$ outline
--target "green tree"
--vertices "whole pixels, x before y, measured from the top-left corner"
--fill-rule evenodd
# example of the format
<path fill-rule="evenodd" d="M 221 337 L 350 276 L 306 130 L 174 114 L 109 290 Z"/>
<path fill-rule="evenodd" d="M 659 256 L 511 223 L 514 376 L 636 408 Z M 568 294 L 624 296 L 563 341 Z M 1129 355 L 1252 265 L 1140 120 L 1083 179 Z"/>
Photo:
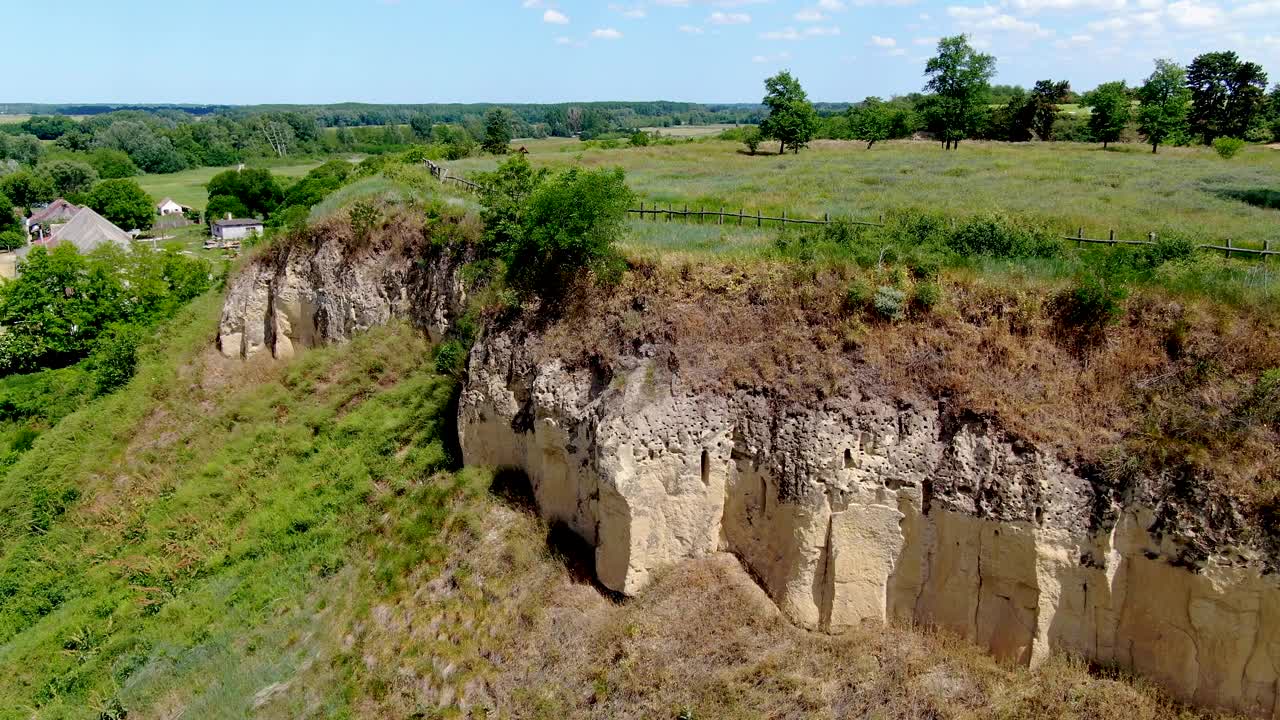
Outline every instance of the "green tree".
<path fill-rule="evenodd" d="M 1155 69 L 1137 92 L 1140 105 L 1138 113 L 1139 129 L 1153 149 L 1153 153 L 1158 152 L 1159 145 L 1186 132 L 1188 108 L 1191 95 L 1185 84 L 1186 72 L 1181 66 L 1169 60 L 1157 59 Z"/>
<path fill-rule="evenodd" d="M 1029 142 L 1034 135 L 1036 105 L 1022 88 L 1016 87 L 1010 92 L 1004 105 L 993 112 L 990 125 L 987 131 L 986 137 L 1013 142 Z"/>
<path fill-rule="evenodd" d="M 508 255 L 511 247 L 523 237 L 525 213 L 531 196 L 547 177 L 547 169 L 534 170 L 525 155 L 517 154 L 501 164 L 495 172 L 477 174 L 475 180 L 483 189 L 481 193 L 481 218 L 485 228 L 485 247 L 488 254 L 496 256 Z"/>
<path fill-rule="evenodd" d="M 780 144 L 779 154 L 783 154 L 789 146 L 796 154 L 812 140 L 818 129 L 819 119 L 799 81 L 786 70 L 765 80 L 766 94 L 762 102 L 769 109 L 769 114 L 759 126 L 762 138 L 777 140 Z"/>
<path fill-rule="evenodd" d="M 743 141 L 748 150 L 751 155 L 756 155 L 762 139 L 759 127 L 753 127 L 746 130 L 743 136 Z"/>
<path fill-rule="evenodd" d="M 419 113 L 410 118 L 409 125 L 416 138 L 420 141 L 429 141 L 432 136 L 432 129 L 434 124 L 431 116 L 423 113 Z"/>
<path fill-rule="evenodd" d="M 1109 143 L 1119 141 L 1132 116 L 1131 95 L 1124 81 L 1115 81 L 1102 84 L 1084 95 L 1082 104 L 1090 108 L 1089 129 L 1094 140 L 1102 142 L 1105 149 Z"/>
<path fill-rule="evenodd" d="M 35 247 L 20 266 L 18 279 L 0 286 L 0 323 L 7 327 L 6 342 L 22 341 L 28 356 L 22 364 L 29 368 L 45 365 L 59 365 L 73 361 L 84 354 L 97 334 L 108 324 L 123 319 L 124 291 L 115 269 L 104 263 L 91 262 L 70 244 L 63 244 L 51 250 Z"/>
<path fill-rule="evenodd" d="M 848 114 L 850 131 L 853 138 L 867 143 L 867 150 L 871 149 L 875 143 L 893 137 L 896 111 L 877 97 L 867 97 L 860 105 L 849 108 Z"/>
<path fill-rule="evenodd" d="M 4 193 L 0 191 L 0 249 L 11 250 L 22 246 L 26 241 L 26 235 L 22 222 L 14 211 L 14 203 Z"/>
<path fill-rule="evenodd" d="M 225 171 L 214 176 L 207 185 L 209 197 L 228 196 L 236 198 L 250 214 L 268 217 L 281 203 L 284 198 L 284 192 L 276 178 L 266 169 L 258 169 L 231 170 Z"/>
<path fill-rule="evenodd" d="M 502 108 L 494 108 L 487 113 L 485 118 L 483 150 L 489 153 L 499 155 L 506 154 L 509 149 L 509 145 L 512 139 L 512 120 L 509 111 Z"/>
<path fill-rule="evenodd" d="M 39 171 L 49 179 L 57 196 L 65 196 L 88 192 L 99 177 L 97 172 L 90 164 L 69 160 L 56 160 L 39 165 Z"/>
<path fill-rule="evenodd" d="M 1052 140 L 1053 126 L 1057 119 L 1059 111 L 1059 103 L 1064 102 L 1068 99 L 1071 93 L 1070 86 L 1067 81 L 1055 82 L 1051 80 L 1037 81 L 1029 97 L 1032 107 L 1031 111 L 1033 128 L 1041 140 L 1046 141 Z"/>
<path fill-rule="evenodd" d="M 56 197 L 53 183 L 47 176 L 27 170 L 23 170 L 0 177 L 0 191 L 10 199 L 16 205 L 30 210 L 33 206 L 52 201 Z"/>
<path fill-rule="evenodd" d="M 969 43 L 965 35 L 942 38 L 938 43 L 937 54 L 926 63 L 925 74 L 928 78 L 924 89 L 936 94 L 929 106 L 934 125 L 939 132 L 945 148 L 952 149 L 958 146 L 960 140 L 970 136 L 977 122 L 980 111 L 984 106 L 989 89 L 989 82 L 995 71 L 995 59 L 991 55 L 977 52 Z"/>
<path fill-rule="evenodd" d="M 43 149 L 39 139 L 29 134 L 24 134 L 12 136 L 0 132 L 0 160 L 14 160 L 20 164 L 35 166 L 38 161 Z"/>
<path fill-rule="evenodd" d="M 173 146 L 170 140 L 160 134 L 150 125 L 141 121 L 128 120 L 115 123 L 96 133 L 94 142 L 96 146 L 124 151 L 136 165 L 144 171 L 150 173 L 173 173 L 185 169 L 186 163 L 182 156 Z"/>
<path fill-rule="evenodd" d="M 498 248 L 506 264 L 508 280 L 522 290 L 554 294 L 564 289 L 573 275 L 583 270 L 598 269 L 615 254 L 614 245 L 624 231 L 627 210 L 634 198 L 622 170 L 588 170 L 574 168 L 550 178 L 538 179 L 538 174 L 529 174 L 520 165 L 510 165 L 512 187 L 519 193 L 532 187 L 526 199 L 515 207 L 493 206 L 489 212 L 507 222 L 499 230 L 502 239 Z M 504 205 L 510 194 L 496 198 Z"/>
<path fill-rule="evenodd" d="M 99 177 L 103 179 L 115 179 L 133 177 L 139 174 L 139 170 L 127 154 L 122 151 L 106 148 L 93 151 L 88 158 L 89 163 L 97 172 Z"/>
<path fill-rule="evenodd" d="M 152 198 L 132 179 L 113 179 L 100 182 L 89 194 L 87 203 L 91 208 L 122 229 L 149 229 L 154 222 L 156 212 Z"/>
<path fill-rule="evenodd" d="M 1218 137 L 1244 138 L 1264 109 L 1267 84 L 1267 75 L 1257 63 L 1242 62 L 1233 51 L 1207 53 L 1197 56 L 1186 69 L 1186 84 L 1190 88 L 1192 105 L 1188 119 L 1191 130 L 1204 144 L 1210 144 Z"/>
<path fill-rule="evenodd" d="M 216 195 L 210 197 L 206 207 L 205 216 L 206 221 L 210 226 L 217 221 L 225 219 L 228 215 L 233 218 L 247 218 L 253 214 L 238 198 L 228 195 Z"/>
<path fill-rule="evenodd" d="M 24 131 L 33 135 L 42 140 L 56 140 L 67 133 L 78 129 L 79 125 L 76 121 L 66 116 L 58 115 L 38 116 L 26 119 L 21 126 Z"/>

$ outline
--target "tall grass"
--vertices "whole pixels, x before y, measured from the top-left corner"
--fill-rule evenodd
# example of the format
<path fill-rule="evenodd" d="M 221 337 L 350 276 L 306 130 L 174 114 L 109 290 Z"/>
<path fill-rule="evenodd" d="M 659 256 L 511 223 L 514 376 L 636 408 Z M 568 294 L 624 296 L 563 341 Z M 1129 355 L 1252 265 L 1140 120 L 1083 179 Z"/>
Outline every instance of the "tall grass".
<path fill-rule="evenodd" d="M 455 465 L 445 438 L 454 381 L 431 372 L 429 349 L 411 330 L 400 326 L 373 331 L 347 348 L 309 352 L 291 364 L 266 366 L 225 361 L 208 348 L 208 332 L 217 320 L 220 297 L 205 297 L 169 325 L 129 386 L 67 417 L 43 435 L 0 482 L 0 667 L 0 718 L 102 717 L 176 697 L 198 717 L 241 717 L 247 708 L 222 701 L 245 697 L 307 659 L 293 648 L 309 602 L 350 562 L 361 559 L 369 528 L 402 497 L 420 502 L 413 543 L 403 543 L 385 572 L 389 578 L 430 551 L 452 482 L 424 482 Z M 342 695 L 325 699 L 338 713 Z"/>

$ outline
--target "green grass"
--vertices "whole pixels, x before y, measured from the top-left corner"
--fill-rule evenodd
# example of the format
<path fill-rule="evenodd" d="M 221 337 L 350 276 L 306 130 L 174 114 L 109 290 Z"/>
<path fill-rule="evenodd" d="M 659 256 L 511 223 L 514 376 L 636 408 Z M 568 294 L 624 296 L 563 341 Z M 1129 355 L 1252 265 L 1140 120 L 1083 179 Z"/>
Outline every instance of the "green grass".
<path fill-rule="evenodd" d="M 170 174 L 155 174 L 140 176 L 137 180 L 142 187 L 157 203 L 165 197 L 170 197 L 179 203 L 202 211 L 208 202 L 206 186 L 210 179 L 217 174 L 229 169 L 234 170 L 236 166 L 228 167 L 203 167 Z M 277 176 L 293 179 L 301 177 L 322 163 L 316 160 L 273 162 L 258 160 L 246 164 L 247 167 L 267 167 Z"/>
<path fill-rule="evenodd" d="M 997 210 L 1045 221 L 1069 235 L 1084 227 L 1087 236 L 1104 237 L 1113 228 L 1121 238 L 1144 239 L 1149 232 L 1178 233 L 1207 240 L 1229 239 L 1256 246 L 1273 235 L 1279 216 L 1274 210 L 1250 205 L 1227 196 L 1272 187 L 1280 171 L 1280 152 L 1253 146 L 1232 161 L 1223 161 L 1209 148 L 1164 148 L 1155 156 L 1144 146 L 1122 146 L 1106 153 L 1096 146 L 1067 143 L 963 143 L 958 151 L 944 152 L 935 143 L 904 141 L 878 144 L 869 152 L 858 142 L 819 141 L 798 155 L 745 155 L 741 145 L 715 140 L 633 149 L 573 151 L 571 146 L 530 143 L 531 161 L 538 166 L 621 166 L 628 171 L 628 182 L 647 204 L 752 210 L 816 218 L 824 213 L 870 220 L 895 209 L 920 208 L 960 217 Z M 495 167 L 496 159 L 484 156 L 446 164 L 465 175 Z"/>
<path fill-rule="evenodd" d="M 444 443 L 454 382 L 433 373 L 426 343 L 403 325 L 375 330 L 346 347 L 308 352 L 287 365 L 224 361 L 207 345 L 222 299 L 210 294 L 163 328 L 129 386 L 74 413 L 42 435 L 0 482 L 0 668 L 0 718 L 102 718 L 123 707 L 139 717 L 164 715 L 179 706 L 190 717 L 243 717 L 256 691 L 292 675 L 310 658 L 302 635 L 311 632 L 327 598 L 340 591 L 346 567 L 372 562 L 388 577 L 432 554 L 432 540 L 446 518 L 445 501 L 456 493 L 451 452 Z M 324 688 L 317 712 L 328 718 L 346 713 L 343 688 Z M 388 512 L 402 520 L 403 542 L 369 533 Z M 375 538 L 382 551 L 375 559 L 365 549 Z"/>

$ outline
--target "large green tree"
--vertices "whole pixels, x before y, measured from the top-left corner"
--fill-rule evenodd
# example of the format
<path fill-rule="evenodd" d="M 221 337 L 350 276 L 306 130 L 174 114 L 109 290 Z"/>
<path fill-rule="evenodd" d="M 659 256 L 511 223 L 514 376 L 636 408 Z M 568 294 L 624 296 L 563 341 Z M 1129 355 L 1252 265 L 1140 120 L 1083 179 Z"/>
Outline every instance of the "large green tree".
<path fill-rule="evenodd" d="M 512 125 L 512 117 L 509 111 L 502 108 L 495 108 L 486 113 L 484 131 L 484 140 L 481 148 L 486 152 L 497 155 L 503 155 L 507 153 L 513 136 Z"/>
<path fill-rule="evenodd" d="M 947 149 L 958 147 L 959 141 L 971 135 L 986 101 L 990 80 L 995 72 L 995 60 L 993 56 L 978 52 L 969 44 L 965 34 L 939 39 L 936 56 L 927 61 L 925 73 L 928 79 L 924 88 L 935 95 L 928 104 L 928 112 L 931 122 Z"/>
<path fill-rule="evenodd" d="M 39 165 L 39 172 L 49 178 L 56 195 L 64 196 L 88 192 L 99 177 L 98 173 L 93 167 L 86 163 L 70 160 L 55 160 Z"/>
<path fill-rule="evenodd" d="M 267 217 L 279 207 L 284 197 L 284 191 L 275 177 L 266 169 L 227 170 L 214 176 L 207 185 L 208 193 L 211 199 L 220 196 L 227 196 L 235 198 L 252 214 Z"/>
<path fill-rule="evenodd" d="M 1152 152 L 1157 154 L 1159 145 L 1184 135 L 1187 130 L 1187 116 L 1191 97 L 1191 93 L 1186 86 L 1186 71 L 1172 60 L 1158 59 L 1154 70 L 1137 92 L 1140 105 L 1138 114 L 1139 130 L 1152 147 Z"/>
<path fill-rule="evenodd" d="M 783 154 L 789 146 L 796 154 L 813 139 L 819 126 L 819 118 L 800 83 L 789 71 L 782 71 L 765 81 L 766 94 L 762 102 L 770 113 L 760 124 L 760 131 L 763 138 L 777 140 L 780 144 L 779 154 Z"/>
<path fill-rule="evenodd" d="M 43 174 L 28 170 L 22 170 L 11 174 L 0 177 L 0 190 L 16 205 L 30 210 L 33 206 L 52 201 L 56 196 L 53 182 Z"/>
<path fill-rule="evenodd" d="M 90 193 L 86 204 L 112 223 L 125 230 L 150 228 L 154 222 L 156 211 L 151 197 L 133 179 L 114 179 L 101 181 Z"/>
<path fill-rule="evenodd" d="M 1059 103 L 1065 102 L 1071 94 L 1069 82 L 1063 81 L 1042 80 L 1037 81 L 1030 95 L 1029 100 L 1032 106 L 1031 112 L 1033 128 L 1041 140 L 1046 141 L 1052 140 L 1053 126 L 1057 119 L 1059 111 Z"/>
<path fill-rule="evenodd" d="M 914 130 L 910 111 L 885 102 L 879 98 L 874 96 L 865 98 L 861 104 L 850 107 L 846 113 L 850 137 L 867 143 L 867 149 L 871 149 L 876 142 L 909 135 Z"/>
<path fill-rule="evenodd" d="M 1132 116 L 1131 95 L 1124 81 L 1115 81 L 1102 84 L 1084 95 L 1082 104 L 1090 108 L 1089 129 L 1094 140 L 1102 142 L 1105 149 L 1109 143 L 1118 141 Z"/>
<path fill-rule="evenodd" d="M 1264 109 L 1267 84 L 1267 75 L 1257 63 L 1241 61 L 1234 51 L 1223 51 L 1202 54 L 1196 57 L 1186 69 L 1186 82 L 1191 91 L 1191 109 L 1188 120 L 1192 131 L 1204 144 L 1210 144 L 1218 137 L 1244 138 Z"/>

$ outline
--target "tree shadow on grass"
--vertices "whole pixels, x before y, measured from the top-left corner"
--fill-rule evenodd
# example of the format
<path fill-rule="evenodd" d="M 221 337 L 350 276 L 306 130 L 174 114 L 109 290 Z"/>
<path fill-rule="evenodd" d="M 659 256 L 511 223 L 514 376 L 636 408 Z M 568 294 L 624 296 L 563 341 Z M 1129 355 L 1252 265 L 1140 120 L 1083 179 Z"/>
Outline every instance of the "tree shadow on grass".
<path fill-rule="evenodd" d="M 553 521 L 549 525 L 545 540 L 549 556 L 563 564 L 573 583 L 592 586 L 603 596 L 615 602 L 625 600 L 625 595 L 602 585 L 595 573 L 595 548 L 562 521 Z M 537 501 L 527 474 L 519 468 L 505 467 L 495 472 L 490 491 L 495 497 L 515 510 L 533 515 L 538 515 Z"/>
<path fill-rule="evenodd" d="M 1213 191 L 1215 195 L 1225 199 L 1234 200 L 1265 209 L 1280 210 L 1280 190 L 1261 188 L 1249 188 L 1245 189 L 1221 189 Z"/>

